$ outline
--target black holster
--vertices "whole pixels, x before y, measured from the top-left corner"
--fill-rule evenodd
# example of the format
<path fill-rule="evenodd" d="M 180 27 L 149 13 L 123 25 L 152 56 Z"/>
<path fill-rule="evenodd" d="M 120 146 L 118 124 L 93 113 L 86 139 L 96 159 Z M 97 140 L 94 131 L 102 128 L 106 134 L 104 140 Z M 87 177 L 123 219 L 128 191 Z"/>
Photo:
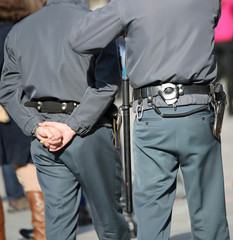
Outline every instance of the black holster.
<path fill-rule="evenodd" d="M 225 109 L 227 103 L 226 99 L 226 95 L 223 89 L 223 87 L 221 83 L 217 82 L 218 83 L 211 84 L 212 100 L 211 102 L 214 109 L 214 119 L 213 134 L 215 138 L 219 139 L 221 134 L 223 121 Z"/>
<path fill-rule="evenodd" d="M 114 104 L 112 104 L 107 111 L 105 115 L 106 116 L 112 121 L 113 128 L 114 134 L 114 144 L 116 149 L 120 149 L 120 130 L 122 122 L 122 120 L 121 109 L 120 109 Z"/>

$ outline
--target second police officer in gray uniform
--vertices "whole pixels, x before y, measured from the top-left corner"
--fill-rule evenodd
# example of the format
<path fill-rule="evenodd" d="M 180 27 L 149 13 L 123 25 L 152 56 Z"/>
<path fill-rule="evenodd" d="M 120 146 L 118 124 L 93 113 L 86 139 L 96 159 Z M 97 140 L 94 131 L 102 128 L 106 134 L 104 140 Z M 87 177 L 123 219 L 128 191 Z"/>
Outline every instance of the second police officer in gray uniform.
<path fill-rule="evenodd" d="M 110 43 L 106 48 L 98 54 L 81 57 L 71 49 L 68 40 L 71 26 L 79 19 L 85 16 L 89 11 L 86 6 L 88 1 L 82 0 L 48 0 L 46 6 L 13 27 L 6 40 L 5 47 L 5 60 L 0 87 L 0 101 L 23 131 L 29 136 L 34 133 L 40 141 L 36 138 L 32 141 L 31 150 L 33 160 L 37 168 L 39 182 L 41 186 L 45 201 L 46 240 L 76 240 L 76 234 L 80 196 L 80 184 L 86 194 L 90 207 L 93 222 L 100 240 L 130 240 L 128 225 L 123 216 L 120 203 L 121 189 L 121 163 L 119 151 L 114 146 L 114 137 L 112 127 L 112 120 L 107 116 L 106 111 L 112 103 L 121 81 L 118 50 L 115 42 Z M 49 121 L 55 124 L 56 128 L 48 127 Z M 44 125 L 39 124 L 46 121 Z"/>
<path fill-rule="evenodd" d="M 134 110 L 136 114 L 133 135 L 134 159 L 134 186 L 133 195 L 135 211 L 138 227 L 138 240 L 169 240 L 172 211 L 175 195 L 177 171 L 180 166 L 183 175 L 191 222 L 192 236 L 194 240 L 229 240 L 229 232 L 226 216 L 221 149 L 221 142 L 219 136 L 219 129 L 213 133 L 214 115 L 216 120 L 219 115 L 213 112 L 212 103 L 216 97 L 215 90 L 219 85 L 214 83 L 216 78 L 217 68 L 213 53 L 214 43 L 214 31 L 220 16 L 220 0 L 215 0 L 166 0 L 112 0 L 109 4 L 92 12 L 83 21 L 81 27 L 79 22 L 71 28 L 70 43 L 73 49 L 81 53 L 94 53 L 103 48 L 115 38 L 125 34 L 126 48 L 126 69 L 130 83 L 134 90 Z"/>

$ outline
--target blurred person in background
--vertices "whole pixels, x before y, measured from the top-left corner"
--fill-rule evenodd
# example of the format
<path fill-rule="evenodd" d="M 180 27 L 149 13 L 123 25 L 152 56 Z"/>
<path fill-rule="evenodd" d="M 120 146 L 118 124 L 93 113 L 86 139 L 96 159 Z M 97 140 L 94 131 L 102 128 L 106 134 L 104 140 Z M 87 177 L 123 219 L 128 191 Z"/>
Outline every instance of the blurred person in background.
<path fill-rule="evenodd" d="M 0 124 L 0 142 L 1 152 L 0 164 L 13 164 L 16 171 L 17 178 L 22 185 L 28 198 L 32 216 L 33 233 L 31 235 L 34 240 L 46 240 L 45 233 L 44 206 L 44 201 L 41 189 L 38 182 L 36 174 L 36 169 L 31 159 L 30 150 L 30 138 L 24 135 L 20 128 L 16 124 L 12 118 L 8 114 L 1 105 L 1 114 L 3 118 Z M 33 13 L 45 5 L 45 0 L 0 0 L 0 63 L 1 70 L 3 63 L 4 57 L 3 55 L 4 47 L 3 47 L 6 36 L 15 24 L 27 16 Z"/>
<path fill-rule="evenodd" d="M 228 109 L 229 115 L 233 115 L 233 0 L 222 0 L 221 5 L 222 9 L 221 10 L 221 16 L 218 25 L 215 30 L 215 52 L 216 58 L 218 65 L 218 70 L 217 79 L 219 80 L 225 77 L 227 86 L 228 100 Z"/>
<path fill-rule="evenodd" d="M 19 182 L 17 177 L 16 174 L 13 164 L 5 164 L 3 165 L 2 166 L 2 172 L 4 183 L 6 195 L 6 198 L 3 200 L 8 202 L 8 206 L 7 211 L 10 213 L 14 213 L 19 211 L 23 211 L 29 209 L 29 203 L 22 186 Z M 0 154 L 1 156 L 1 151 Z"/>
<path fill-rule="evenodd" d="M 4 213 L 2 201 L 2 199 L 0 196 L 0 239 L 2 240 L 6 240 L 5 233 L 5 228 L 4 217 Z"/>

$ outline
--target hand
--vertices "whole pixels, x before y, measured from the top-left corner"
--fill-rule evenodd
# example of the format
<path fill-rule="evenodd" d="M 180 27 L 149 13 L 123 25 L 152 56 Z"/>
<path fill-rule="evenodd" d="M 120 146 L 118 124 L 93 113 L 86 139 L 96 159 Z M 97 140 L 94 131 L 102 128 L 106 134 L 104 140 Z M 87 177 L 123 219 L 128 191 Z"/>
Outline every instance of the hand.
<path fill-rule="evenodd" d="M 48 148 L 50 148 L 50 145 L 55 146 L 60 146 L 62 142 L 62 135 L 60 131 L 55 128 L 51 127 L 42 127 L 38 126 L 35 133 L 36 136 L 40 141 L 43 144 Z M 49 144 L 48 142 L 49 140 Z"/>
<path fill-rule="evenodd" d="M 57 151 L 64 147 L 67 143 L 68 144 L 73 137 L 76 133 L 75 131 L 70 128 L 67 124 L 56 122 L 42 122 L 44 123 L 39 123 L 39 127 L 47 127 L 58 130 L 61 134 L 62 138 L 59 137 L 57 133 L 56 131 L 56 133 L 52 139 L 50 138 L 44 140 L 43 143 L 45 145 L 49 146 L 49 150 L 53 152 Z M 57 140 L 60 139 L 62 143 L 58 144 L 54 144 L 55 141 L 53 140 Z"/>

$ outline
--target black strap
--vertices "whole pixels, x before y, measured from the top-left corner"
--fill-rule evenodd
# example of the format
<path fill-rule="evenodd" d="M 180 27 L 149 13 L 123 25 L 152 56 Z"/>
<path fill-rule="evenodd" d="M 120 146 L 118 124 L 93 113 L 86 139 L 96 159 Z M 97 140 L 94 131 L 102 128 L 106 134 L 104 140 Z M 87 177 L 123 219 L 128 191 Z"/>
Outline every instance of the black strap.
<path fill-rule="evenodd" d="M 36 108 L 39 112 L 46 113 L 62 113 L 71 114 L 75 108 L 79 105 L 79 103 L 70 101 L 61 101 L 63 102 L 55 101 L 30 101 L 23 104 L 25 105 L 23 106 Z"/>
<path fill-rule="evenodd" d="M 160 86 L 148 86 L 137 89 L 134 89 L 133 92 L 134 100 L 143 99 L 143 98 L 152 97 L 150 96 L 154 97 L 157 96 L 160 90 Z M 182 85 L 182 89 L 183 91 L 182 95 L 189 94 L 209 94 L 210 92 L 210 86 L 208 85 Z"/>

